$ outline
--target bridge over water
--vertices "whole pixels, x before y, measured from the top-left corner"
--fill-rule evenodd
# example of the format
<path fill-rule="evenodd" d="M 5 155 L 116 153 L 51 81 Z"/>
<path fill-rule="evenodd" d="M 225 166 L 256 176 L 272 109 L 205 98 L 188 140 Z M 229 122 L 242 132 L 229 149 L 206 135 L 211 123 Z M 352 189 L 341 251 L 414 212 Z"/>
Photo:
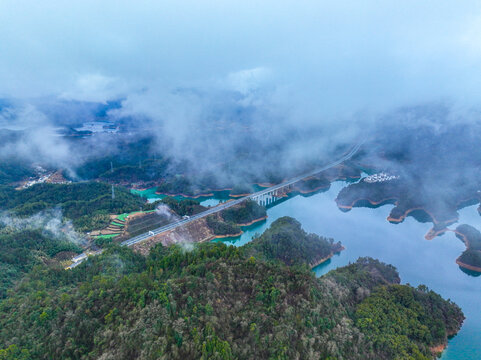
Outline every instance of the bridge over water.
<path fill-rule="evenodd" d="M 307 173 L 298 176 L 289 180 L 238 199 L 225 202 L 190 217 L 166 225 L 123 241 L 120 245 L 125 246 L 131 246 L 163 233 L 185 225 L 191 222 L 226 209 L 241 203 L 249 199 L 255 201 L 262 206 L 266 206 L 271 204 L 283 197 L 293 185 L 301 180 L 305 179 L 336 166 L 349 159 L 357 152 L 362 145 L 362 141 L 353 147 L 350 151 L 345 154 L 339 159 L 328 164 L 320 168 L 315 169 Z M 73 264 L 67 268 L 71 268 L 75 267 L 84 261 L 90 255 L 95 255 L 100 254 L 102 250 L 89 253 L 83 253 L 73 258 Z"/>

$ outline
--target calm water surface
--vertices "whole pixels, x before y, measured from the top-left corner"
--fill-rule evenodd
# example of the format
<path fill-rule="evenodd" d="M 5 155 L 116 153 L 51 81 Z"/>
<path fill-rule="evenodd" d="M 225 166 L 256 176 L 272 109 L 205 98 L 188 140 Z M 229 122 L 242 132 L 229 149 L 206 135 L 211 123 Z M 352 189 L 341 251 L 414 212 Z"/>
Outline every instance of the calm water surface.
<path fill-rule="evenodd" d="M 431 227 L 430 223 L 420 223 L 409 216 L 402 224 L 390 224 L 386 219 L 393 205 L 387 205 L 377 209 L 363 208 L 356 208 L 346 213 L 341 212 L 334 201 L 338 193 L 347 183 L 337 182 L 332 184 L 329 191 L 308 197 L 297 196 L 268 209 L 268 219 L 261 223 L 248 227 L 240 238 L 224 240 L 224 242 L 239 246 L 249 242 L 256 233 L 261 233 L 276 219 L 283 216 L 290 216 L 299 220 L 306 231 L 315 233 L 341 241 L 346 248 L 340 255 L 336 255 L 329 261 L 315 268 L 316 275 L 320 276 L 331 270 L 355 261 L 359 256 L 370 256 L 393 265 L 398 269 L 403 283 L 408 283 L 414 286 L 424 284 L 444 297 L 449 298 L 461 306 L 467 319 L 458 335 L 449 341 L 448 349 L 442 355 L 442 360 L 468 360 L 481 359 L 481 277 L 473 277 L 461 271 L 454 260 L 465 250 L 465 245 L 450 232 L 429 242 L 423 238 Z M 467 223 L 481 229 L 481 216 L 477 213 L 475 205 L 460 211 L 460 223 Z"/>

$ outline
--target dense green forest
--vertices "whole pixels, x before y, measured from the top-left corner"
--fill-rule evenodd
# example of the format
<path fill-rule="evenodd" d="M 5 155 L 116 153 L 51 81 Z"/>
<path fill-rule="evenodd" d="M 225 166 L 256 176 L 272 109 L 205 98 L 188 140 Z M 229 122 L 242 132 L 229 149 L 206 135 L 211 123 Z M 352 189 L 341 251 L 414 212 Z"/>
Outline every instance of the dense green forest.
<path fill-rule="evenodd" d="M 205 210 L 206 208 L 200 205 L 199 201 L 191 199 L 187 199 L 177 200 L 172 197 L 165 197 L 163 199 L 147 205 L 144 207 L 149 210 L 150 208 L 155 209 L 156 206 L 160 204 L 165 204 L 178 215 L 181 216 L 188 215 L 188 216 L 196 214 Z"/>
<path fill-rule="evenodd" d="M 212 230 L 215 235 L 222 235 L 220 236 L 229 235 L 237 235 L 241 233 L 241 227 L 234 223 L 222 221 L 216 214 L 206 216 L 206 222 L 208 227 Z"/>
<path fill-rule="evenodd" d="M 157 190 L 159 193 L 172 194 L 183 194 L 194 195 L 194 192 L 192 188 L 192 185 L 189 179 L 184 176 L 176 176 L 168 181 L 164 182 L 158 186 Z"/>
<path fill-rule="evenodd" d="M 334 253 L 342 250 L 341 242 L 335 243 L 332 238 L 325 238 L 315 234 L 308 234 L 301 228 L 301 224 L 295 219 L 286 216 L 278 219 L 271 224 L 270 228 L 266 230 L 263 234 L 245 246 L 253 255 L 262 256 L 268 260 L 278 260 L 287 265 L 299 264 L 315 264 L 321 260 L 326 258 Z"/>
<path fill-rule="evenodd" d="M 81 248 L 65 238 L 60 239 L 47 231 L 31 230 L 18 230 L 3 226 L 0 229 L 0 271 L 2 275 L 0 279 L 0 298 L 5 297 L 8 289 L 24 274 L 30 271 L 34 265 L 47 261 L 63 252 L 80 252 Z"/>
<path fill-rule="evenodd" d="M 224 210 L 220 213 L 224 221 L 234 223 L 239 225 L 246 224 L 264 217 L 267 216 L 266 208 L 251 200 L 247 200 L 240 203 L 240 204 Z"/>
<path fill-rule="evenodd" d="M 28 177 L 35 176 L 33 164 L 29 163 L 25 163 L 21 157 L 18 157 L 14 156 L 3 156 L 0 162 L 0 185 L 5 185 L 23 180 Z M 4 129 L 0 129 L 0 137 L 2 146 L 14 145 L 16 142 L 21 141 L 23 135 L 21 131 L 17 131 Z"/>
<path fill-rule="evenodd" d="M 0 163 L 0 185 L 5 185 L 23 180 L 23 179 L 34 176 L 36 175 L 32 167 L 26 166 L 19 161 L 8 161 L 4 162 Z"/>
<path fill-rule="evenodd" d="M 3 359 L 250 359 L 309 359 L 434 359 L 429 347 L 444 343 L 448 334 L 455 334 L 463 320 L 462 312 L 457 306 L 424 287 L 415 288 L 398 284 L 399 276 L 393 267 L 365 257 L 352 265 L 332 271 L 318 280 L 305 263 L 287 266 L 285 261 L 269 260 L 270 255 L 260 252 L 254 255 L 251 248 L 227 246 L 219 243 L 196 244 L 190 252 L 176 245 L 166 248 L 159 244 L 145 257 L 114 245 L 68 272 L 54 262 L 37 264 L 0 303 L 0 350 Z M 286 232 L 292 232 L 292 224 L 286 224 Z"/>
<path fill-rule="evenodd" d="M 47 209 L 59 206 L 62 210 L 65 217 L 73 221 L 75 228 L 80 231 L 89 231 L 107 226 L 110 222 L 109 214 L 119 214 L 139 210 L 144 204 L 144 200 L 122 187 L 115 187 L 115 199 L 112 199 L 111 186 L 105 183 L 93 182 L 82 182 L 84 183 L 60 184 L 38 184 L 23 190 L 16 191 L 7 186 L 0 187 L 0 210 L 9 210 L 19 216 L 30 216 Z"/>
<path fill-rule="evenodd" d="M 237 205 L 220 212 L 220 215 L 214 214 L 207 217 L 206 220 L 208 227 L 212 230 L 215 235 L 237 235 L 242 232 L 240 226 L 241 226 L 263 218 L 267 216 L 267 213 L 265 207 L 258 205 L 254 200 L 246 200 Z"/>

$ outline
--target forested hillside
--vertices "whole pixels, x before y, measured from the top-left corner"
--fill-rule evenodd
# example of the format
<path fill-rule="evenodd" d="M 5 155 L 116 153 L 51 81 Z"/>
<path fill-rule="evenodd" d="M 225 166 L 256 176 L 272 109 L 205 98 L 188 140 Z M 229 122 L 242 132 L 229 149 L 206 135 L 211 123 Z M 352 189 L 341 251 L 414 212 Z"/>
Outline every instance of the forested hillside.
<path fill-rule="evenodd" d="M 235 236 L 242 233 L 241 226 L 244 225 L 248 225 L 266 218 L 267 216 L 266 208 L 258 204 L 254 201 L 248 199 L 239 204 L 221 211 L 220 213 L 211 215 L 206 218 L 207 224 L 215 235 L 226 236 Z"/>
<path fill-rule="evenodd" d="M 318 280 L 305 264 L 288 266 L 283 261 L 271 260 L 263 252 L 254 257 L 249 249 L 204 242 L 189 250 L 177 245 L 166 248 L 159 245 L 145 258 L 126 248 L 110 247 L 102 255 L 92 258 L 71 271 L 66 271 L 54 263 L 37 265 L 0 304 L 0 347 L 3 358 L 46 359 L 297 359 L 434 359 L 430 347 L 445 343 L 448 334 L 455 334 L 463 320 L 462 312 L 457 306 L 423 287 L 418 289 L 398 284 L 399 276 L 394 268 L 369 258 L 360 259 L 357 263 L 333 271 Z"/>
<path fill-rule="evenodd" d="M 301 224 L 296 220 L 290 217 L 285 216 L 278 219 L 260 236 L 245 246 L 248 251 L 254 255 L 263 257 L 268 260 L 277 260 L 281 261 L 287 265 L 299 264 L 306 264 L 313 265 L 337 252 L 341 251 L 343 248 L 340 242 L 335 243 L 332 238 L 325 238 L 315 234 L 308 234 L 301 228 Z"/>
<path fill-rule="evenodd" d="M 54 257 L 64 252 L 75 253 L 80 252 L 81 248 L 70 241 L 64 239 L 54 238 L 53 234 L 46 231 L 42 232 L 38 230 L 24 230 L 20 231 L 5 227 L 0 226 L 0 273 L 2 274 L 0 278 L 0 299 L 5 297 L 8 289 L 12 287 L 14 283 L 20 279 L 22 275 L 30 271 L 34 265 L 50 261 Z"/>
<path fill-rule="evenodd" d="M 129 190 L 121 187 L 115 187 L 115 199 L 112 199 L 111 186 L 105 183 L 93 182 L 61 184 L 38 184 L 26 189 L 17 191 L 8 186 L 0 187 L 0 210 L 9 210 L 19 216 L 31 216 L 43 210 L 59 206 L 62 210 L 64 216 L 72 221 L 78 231 L 89 231 L 107 226 L 110 220 L 108 214 L 119 214 L 139 210 L 144 204 L 144 200 L 135 195 L 131 194 Z"/>

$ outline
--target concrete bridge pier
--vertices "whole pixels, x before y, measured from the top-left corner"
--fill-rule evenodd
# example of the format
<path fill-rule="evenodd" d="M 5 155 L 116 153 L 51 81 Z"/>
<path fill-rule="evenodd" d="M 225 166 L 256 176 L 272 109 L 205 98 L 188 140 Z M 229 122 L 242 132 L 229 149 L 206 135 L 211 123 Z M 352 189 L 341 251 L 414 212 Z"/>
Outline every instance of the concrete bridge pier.
<path fill-rule="evenodd" d="M 265 206 L 269 205 L 273 203 L 283 196 L 284 194 L 283 188 L 279 188 L 281 189 L 275 189 L 271 191 L 265 193 L 252 198 L 252 200 L 256 201 L 259 205 L 264 206 Z"/>

